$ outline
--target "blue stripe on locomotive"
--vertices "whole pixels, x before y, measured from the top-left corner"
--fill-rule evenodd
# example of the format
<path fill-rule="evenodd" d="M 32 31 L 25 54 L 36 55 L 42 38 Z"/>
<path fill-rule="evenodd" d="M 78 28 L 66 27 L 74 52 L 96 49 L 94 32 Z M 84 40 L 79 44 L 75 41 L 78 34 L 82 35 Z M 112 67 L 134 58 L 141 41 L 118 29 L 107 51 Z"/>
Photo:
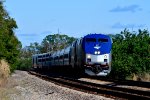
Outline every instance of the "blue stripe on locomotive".
<path fill-rule="evenodd" d="M 85 53 L 88 54 L 94 54 L 95 55 L 94 51 L 95 52 L 96 51 L 100 51 L 100 55 L 105 54 L 106 54 L 110 53 L 112 46 L 112 42 L 111 38 L 107 35 L 101 34 L 88 34 L 90 35 L 86 35 L 83 39 L 83 46 L 82 44 Z M 95 38 L 96 40 L 96 42 L 86 42 L 87 37 L 88 38 Z M 98 39 L 108 39 L 108 42 L 99 42 Z"/>

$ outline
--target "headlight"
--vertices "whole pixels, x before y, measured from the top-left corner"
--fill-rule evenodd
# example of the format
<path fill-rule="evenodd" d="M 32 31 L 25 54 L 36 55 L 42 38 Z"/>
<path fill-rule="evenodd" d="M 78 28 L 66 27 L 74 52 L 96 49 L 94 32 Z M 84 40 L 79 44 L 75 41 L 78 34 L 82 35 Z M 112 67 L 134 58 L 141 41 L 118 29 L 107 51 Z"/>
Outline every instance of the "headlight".
<path fill-rule="evenodd" d="M 94 54 L 98 54 L 97 50 L 96 52 L 95 50 Z"/>
<path fill-rule="evenodd" d="M 107 55 L 104 55 L 104 59 L 107 59 Z"/>
<path fill-rule="evenodd" d="M 100 51 L 95 51 L 94 54 L 100 54 Z"/>
<path fill-rule="evenodd" d="M 87 55 L 87 58 L 91 58 L 91 55 Z"/>

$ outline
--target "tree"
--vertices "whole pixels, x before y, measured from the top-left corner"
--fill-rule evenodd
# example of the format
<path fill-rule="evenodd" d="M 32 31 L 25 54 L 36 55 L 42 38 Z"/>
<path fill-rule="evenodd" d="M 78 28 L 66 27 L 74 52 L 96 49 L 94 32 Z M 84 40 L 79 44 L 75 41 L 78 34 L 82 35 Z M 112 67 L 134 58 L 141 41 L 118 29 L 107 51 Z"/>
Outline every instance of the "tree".
<path fill-rule="evenodd" d="M 42 47 L 41 52 L 44 52 L 42 53 L 47 52 L 51 52 L 62 49 L 73 42 L 75 39 L 74 37 L 70 37 L 66 35 L 55 34 L 53 35 L 49 35 L 44 38 L 41 45 Z"/>
<path fill-rule="evenodd" d="M 21 49 L 20 57 L 18 65 L 18 69 L 27 70 L 31 67 L 31 61 L 32 55 L 40 53 L 44 53 L 51 52 L 62 49 L 73 42 L 75 39 L 75 38 L 67 36 L 68 35 L 53 34 L 55 35 L 49 35 L 44 38 L 41 44 L 41 45 L 36 42 L 34 43 L 30 43 L 30 46 L 27 46 Z"/>
<path fill-rule="evenodd" d="M 137 32 L 129 32 L 129 30 L 125 29 L 125 30 L 120 33 L 121 34 L 115 34 L 117 35 L 113 36 L 112 60 L 112 65 L 113 69 L 111 75 L 116 77 L 119 78 L 124 79 L 128 76 L 132 76 L 133 74 L 137 74 L 141 73 L 148 72 L 150 71 L 150 32 L 149 34 L 148 30 L 140 30 L 136 33 Z"/>
<path fill-rule="evenodd" d="M 0 59 L 6 59 L 6 61 L 11 65 L 10 69 L 11 67 L 11 71 L 13 71 L 15 69 L 17 61 L 17 58 L 19 54 L 19 50 L 21 47 L 21 42 L 19 41 L 18 40 L 16 36 L 15 37 L 14 29 L 18 28 L 17 27 L 16 21 L 13 18 L 12 19 L 4 8 L 3 6 L 3 2 L 1 0 L 0 2 L 0 49 L 1 47 L 0 52 Z"/>

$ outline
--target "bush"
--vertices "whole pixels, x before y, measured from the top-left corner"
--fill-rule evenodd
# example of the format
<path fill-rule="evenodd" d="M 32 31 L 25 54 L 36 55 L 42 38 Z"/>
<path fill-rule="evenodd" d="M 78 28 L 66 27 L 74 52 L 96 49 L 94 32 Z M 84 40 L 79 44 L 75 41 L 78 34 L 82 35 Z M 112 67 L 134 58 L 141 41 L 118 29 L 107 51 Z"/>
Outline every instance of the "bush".
<path fill-rule="evenodd" d="M 17 69 L 22 70 L 29 70 L 31 67 L 32 66 L 31 61 L 32 61 L 31 58 L 22 58 L 24 59 L 20 59 L 18 65 L 17 64 Z"/>
<path fill-rule="evenodd" d="M 0 1 L 0 59 L 5 59 L 10 65 L 10 70 L 11 72 L 15 70 L 18 56 L 20 50 L 18 49 L 21 47 L 21 43 L 20 42 L 15 35 L 14 30 L 15 28 L 16 30 L 17 26 L 16 22 L 13 18 L 12 19 L 4 8 L 3 5 L 3 1 Z"/>
<path fill-rule="evenodd" d="M 128 32 L 130 31 L 125 29 L 121 34 L 116 34 L 118 35 L 113 36 L 113 42 L 114 40 L 112 51 L 112 69 L 111 76 L 115 77 L 113 78 L 125 79 L 126 77 L 133 76 L 133 74 L 139 74 L 146 73 L 149 69 L 150 71 L 150 35 L 148 31 L 146 30 L 139 30 L 138 33 L 132 32 Z"/>

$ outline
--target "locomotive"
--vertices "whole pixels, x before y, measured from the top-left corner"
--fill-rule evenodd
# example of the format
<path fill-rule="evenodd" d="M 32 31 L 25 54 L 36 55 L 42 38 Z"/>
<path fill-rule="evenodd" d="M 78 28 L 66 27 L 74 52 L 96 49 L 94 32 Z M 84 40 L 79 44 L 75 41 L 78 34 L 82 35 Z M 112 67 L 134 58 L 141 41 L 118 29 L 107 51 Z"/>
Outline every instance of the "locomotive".
<path fill-rule="evenodd" d="M 50 53 L 36 54 L 32 56 L 32 67 L 35 69 L 48 69 L 53 68 L 57 66 L 57 68 L 68 68 L 65 66 L 70 66 L 71 68 L 82 72 L 88 74 L 86 75 L 95 76 L 105 76 L 109 74 L 111 70 L 111 62 L 112 58 L 111 54 L 112 44 L 112 40 L 108 35 L 100 34 L 89 34 L 81 38 L 76 40 L 65 48 L 61 50 Z"/>

